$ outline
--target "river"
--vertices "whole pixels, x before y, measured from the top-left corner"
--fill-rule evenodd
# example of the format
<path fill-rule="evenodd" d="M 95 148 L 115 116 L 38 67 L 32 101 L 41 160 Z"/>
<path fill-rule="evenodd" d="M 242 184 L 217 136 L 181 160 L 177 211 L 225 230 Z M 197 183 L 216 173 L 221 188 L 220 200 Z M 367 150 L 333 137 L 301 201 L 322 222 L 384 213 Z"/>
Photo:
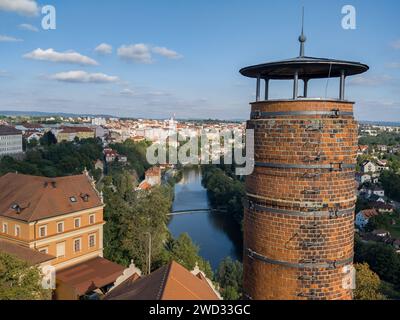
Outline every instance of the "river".
<path fill-rule="evenodd" d="M 207 211 L 199 211 L 201 212 L 190 213 L 172 216 L 169 224 L 169 228 L 173 236 L 177 238 L 180 234 L 185 232 L 189 234 L 195 244 L 199 246 L 201 256 L 210 262 L 211 266 L 215 270 L 223 259 L 228 256 L 241 261 L 242 257 L 242 236 L 240 227 L 232 218 L 225 214 L 214 213 Z M 173 205 L 173 211 L 177 211 L 197 209 L 209 209 L 210 207 L 206 190 L 201 183 L 201 172 L 200 168 L 188 168 L 184 170 L 182 179 L 179 183 L 175 185 L 175 197 Z"/>

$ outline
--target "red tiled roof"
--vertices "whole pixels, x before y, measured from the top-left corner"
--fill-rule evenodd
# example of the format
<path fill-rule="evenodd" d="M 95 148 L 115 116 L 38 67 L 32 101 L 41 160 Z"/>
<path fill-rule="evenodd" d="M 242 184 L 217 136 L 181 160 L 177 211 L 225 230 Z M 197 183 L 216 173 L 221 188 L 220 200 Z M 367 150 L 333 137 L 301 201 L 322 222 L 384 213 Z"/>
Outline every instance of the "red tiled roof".
<path fill-rule="evenodd" d="M 36 265 L 55 259 L 55 257 L 47 254 L 42 253 L 33 249 L 16 244 L 12 242 L 0 239 L 0 251 L 16 257 L 21 260 L 26 262 L 30 265 Z"/>
<path fill-rule="evenodd" d="M 196 276 L 179 264 L 173 261 L 167 265 L 160 268 L 149 275 L 133 282 L 128 283 L 124 282 L 106 295 L 105 300 L 219 300 L 219 298 L 203 276 L 200 275 Z"/>
<path fill-rule="evenodd" d="M 61 215 L 103 206 L 100 197 L 85 174 L 74 176 L 55 178 L 51 178 L 32 176 L 13 173 L 8 173 L 0 178 L 0 216 L 6 217 L 29 222 L 40 220 Z M 84 199 L 83 195 L 89 196 Z"/>
<path fill-rule="evenodd" d="M 28 129 L 39 129 L 43 128 L 43 126 L 39 124 L 35 123 L 23 123 L 20 125 Z"/>
<path fill-rule="evenodd" d="M 18 130 L 12 126 L 0 125 L 0 136 L 13 135 L 17 135 L 21 134 L 22 136 L 22 131 Z"/>
<path fill-rule="evenodd" d="M 365 218 L 371 218 L 371 217 L 379 215 L 379 213 L 375 210 L 377 209 L 364 209 L 366 210 L 362 210 L 361 212 Z"/>
<path fill-rule="evenodd" d="M 152 187 L 147 181 L 143 181 L 143 183 L 142 181 L 138 187 L 139 189 L 144 190 L 148 190 L 152 188 Z"/>
<path fill-rule="evenodd" d="M 75 289 L 75 292 L 79 297 L 94 290 L 114 283 L 118 277 L 122 275 L 125 268 L 122 266 L 101 257 L 98 257 L 71 267 L 57 272 L 57 280 Z"/>
<path fill-rule="evenodd" d="M 145 174 L 147 176 L 160 176 L 161 174 L 161 169 L 158 167 L 153 167 L 149 169 L 148 169 Z"/>
<path fill-rule="evenodd" d="M 62 133 L 71 133 L 88 132 L 93 133 L 95 132 L 91 129 L 86 127 L 62 127 Z"/>

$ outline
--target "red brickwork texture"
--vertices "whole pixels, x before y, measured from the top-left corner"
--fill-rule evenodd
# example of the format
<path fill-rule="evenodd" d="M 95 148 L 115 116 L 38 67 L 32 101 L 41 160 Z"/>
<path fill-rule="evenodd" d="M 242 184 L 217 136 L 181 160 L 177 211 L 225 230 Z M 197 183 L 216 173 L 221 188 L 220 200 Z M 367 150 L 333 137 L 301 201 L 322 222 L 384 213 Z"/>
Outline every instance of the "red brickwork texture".
<path fill-rule="evenodd" d="M 283 300 L 314 299 L 319 300 L 352 299 L 352 290 L 343 285 L 353 256 L 355 189 L 354 168 L 343 167 L 340 171 L 335 164 L 336 170 L 321 168 L 279 168 L 256 166 L 255 171 L 246 180 L 247 199 L 252 203 L 244 211 L 244 289 L 249 298 L 260 300 Z M 357 144 L 357 125 L 352 116 L 343 116 L 339 114 L 338 118 L 324 115 L 285 115 L 274 118 L 262 118 L 250 120 L 247 127 L 255 129 L 255 163 L 305 165 L 328 165 L 341 163 L 354 166 L 356 162 Z M 339 110 L 341 112 L 353 112 L 353 104 L 348 102 L 318 101 L 267 101 L 252 104 L 252 112 L 323 111 Z M 251 256 L 248 249 L 268 259 L 267 261 Z"/>

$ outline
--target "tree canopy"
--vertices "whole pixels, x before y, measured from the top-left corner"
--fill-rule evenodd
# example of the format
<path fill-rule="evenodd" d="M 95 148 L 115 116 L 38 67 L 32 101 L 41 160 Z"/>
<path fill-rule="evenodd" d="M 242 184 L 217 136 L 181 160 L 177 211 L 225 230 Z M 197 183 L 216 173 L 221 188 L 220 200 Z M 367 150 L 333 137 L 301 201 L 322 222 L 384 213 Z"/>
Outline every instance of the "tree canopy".
<path fill-rule="evenodd" d="M 220 264 L 215 276 L 215 279 L 219 284 L 221 288 L 221 294 L 225 300 L 238 300 L 242 297 L 242 293 L 243 289 L 242 286 L 243 268 L 242 264 L 238 261 L 233 261 L 230 257 L 226 257 Z"/>
<path fill-rule="evenodd" d="M 42 284 L 41 286 L 42 276 L 41 271 L 36 267 L 29 266 L 26 262 L 22 261 L 11 255 L 0 252 L 0 300 L 51 300 L 51 290 L 43 289 Z"/>
<path fill-rule="evenodd" d="M 356 270 L 356 288 L 354 291 L 354 300 L 381 300 L 386 299 L 384 295 L 380 293 L 381 281 L 378 275 L 370 269 L 368 263 L 363 263 L 359 264 L 355 264 L 354 266 Z"/>
<path fill-rule="evenodd" d="M 233 218 L 241 225 L 243 218 L 243 200 L 245 193 L 245 189 L 244 184 L 238 177 L 234 175 L 230 167 L 226 167 L 226 171 L 225 171 L 218 167 L 210 165 L 202 166 L 202 173 L 203 177 L 202 182 L 205 187 L 208 191 L 210 201 L 213 207 L 222 209 L 233 216 Z M 231 175 L 228 174 L 230 171 Z"/>
<path fill-rule="evenodd" d="M 97 139 L 84 139 L 77 143 L 71 142 L 64 142 L 57 144 L 51 144 L 39 149 L 32 150 L 28 150 L 24 160 L 20 161 L 10 157 L 3 157 L 0 161 L 0 175 L 10 172 L 18 172 L 24 174 L 52 177 L 61 176 L 66 176 L 74 174 L 81 174 L 86 167 L 89 170 L 94 170 L 94 164 L 96 160 L 103 158 L 101 141 Z"/>

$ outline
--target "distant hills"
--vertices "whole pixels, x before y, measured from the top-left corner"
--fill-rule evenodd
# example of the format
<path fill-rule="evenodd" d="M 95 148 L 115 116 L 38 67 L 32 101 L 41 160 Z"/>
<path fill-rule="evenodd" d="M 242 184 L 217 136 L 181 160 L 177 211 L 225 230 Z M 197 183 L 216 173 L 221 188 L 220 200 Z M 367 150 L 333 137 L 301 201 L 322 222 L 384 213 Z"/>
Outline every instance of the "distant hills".
<path fill-rule="evenodd" d="M 132 119 L 137 119 L 132 117 L 120 117 L 111 115 L 103 114 L 77 114 L 73 113 L 51 112 L 29 111 L 0 111 L 0 115 L 7 116 L 20 116 L 43 117 L 57 116 L 62 117 L 98 117 L 109 118 Z M 243 122 L 247 119 L 230 119 L 228 120 L 212 119 L 188 118 L 186 119 L 176 119 L 179 121 L 195 121 L 228 122 Z M 389 126 L 400 126 L 400 122 L 375 121 L 359 121 L 359 123 L 364 124 L 374 125 Z"/>
<path fill-rule="evenodd" d="M 364 124 L 372 125 L 389 126 L 393 126 L 398 127 L 400 126 L 400 122 L 396 122 L 378 121 L 359 121 L 359 123 Z"/>
<path fill-rule="evenodd" d="M 63 117 L 99 117 L 112 118 L 116 116 L 98 114 L 76 114 L 72 113 L 52 112 L 28 111 L 1 111 L 0 109 L 0 115 L 7 116 L 21 116 L 42 117 L 58 116 Z"/>

